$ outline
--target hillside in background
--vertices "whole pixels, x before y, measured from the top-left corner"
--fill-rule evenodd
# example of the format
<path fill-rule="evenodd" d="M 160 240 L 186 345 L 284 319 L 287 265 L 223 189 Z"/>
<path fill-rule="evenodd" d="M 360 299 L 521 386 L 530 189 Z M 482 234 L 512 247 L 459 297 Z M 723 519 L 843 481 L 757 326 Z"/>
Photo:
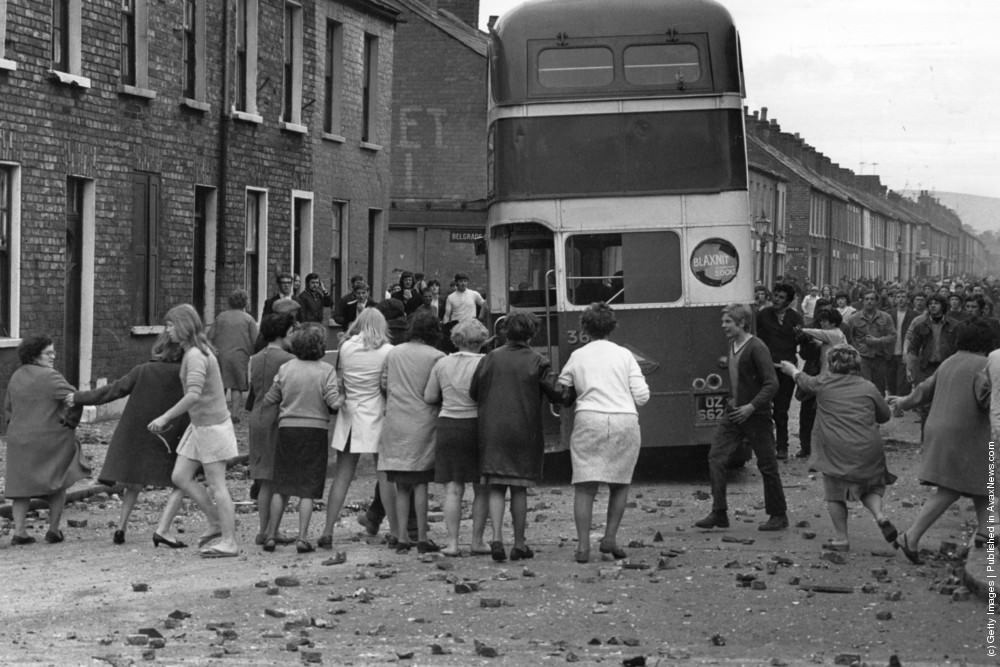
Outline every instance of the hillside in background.
<path fill-rule="evenodd" d="M 943 204 L 956 212 L 965 224 L 973 228 L 976 233 L 991 231 L 995 234 L 1000 233 L 1000 198 L 945 192 L 932 192 L 931 194 Z M 901 192 L 905 197 L 916 199 L 918 192 L 910 190 Z"/>

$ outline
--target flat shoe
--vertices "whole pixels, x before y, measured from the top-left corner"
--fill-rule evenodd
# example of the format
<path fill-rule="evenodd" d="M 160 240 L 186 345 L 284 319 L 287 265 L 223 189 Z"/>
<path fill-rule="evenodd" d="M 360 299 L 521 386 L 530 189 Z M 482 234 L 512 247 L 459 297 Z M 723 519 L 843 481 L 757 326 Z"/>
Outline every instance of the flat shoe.
<path fill-rule="evenodd" d="M 413 546 L 413 544 L 409 542 L 399 542 L 398 540 L 395 546 L 395 550 L 397 554 L 404 554 L 408 553 Z"/>
<path fill-rule="evenodd" d="M 267 540 L 266 534 L 262 533 L 258 533 L 255 537 L 254 543 L 258 546 L 262 546 Z"/>
<path fill-rule="evenodd" d="M 62 531 L 57 529 L 58 530 L 50 530 L 46 532 L 44 538 L 47 543 L 54 544 L 63 542 L 65 538 Z"/>
<path fill-rule="evenodd" d="M 890 543 L 894 543 L 898 536 L 898 532 L 895 526 L 888 519 L 882 520 L 884 521 L 877 523 L 886 541 Z"/>
<path fill-rule="evenodd" d="M 36 539 L 32 536 L 22 536 L 14 535 L 11 539 L 11 544 L 14 546 L 28 545 L 36 542 Z"/>
<path fill-rule="evenodd" d="M 235 557 L 239 555 L 239 550 L 232 551 L 224 550 L 217 546 L 212 546 L 200 551 L 199 554 L 202 558 L 218 558 Z"/>
<path fill-rule="evenodd" d="M 274 552 L 276 548 L 276 542 L 273 538 L 269 538 L 265 540 L 263 546 L 262 544 L 262 549 L 266 552 Z"/>
<path fill-rule="evenodd" d="M 902 551 L 903 553 L 910 562 L 916 565 L 922 565 L 923 561 L 918 551 L 912 549 L 909 545 L 907 536 L 904 532 L 902 535 L 902 543 L 898 539 L 893 543 L 894 547 Z"/>
<path fill-rule="evenodd" d="M 388 548 L 395 549 L 399 544 L 398 538 L 393 535 L 386 535 L 385 542 Z"/>
<path fill-rule="evenodd" d="M 296 551 L 301 554 L 306 553 L 314 552 L 315 548 L 309 541 L 300 539 L 295 541 L 296 547 Z"/>
<path fill-rule="evenodd" d="M 298 540 L 297 538 L 279 534 L 273 537 L 278 545 L 288 545 L 296 543 Z"/>
<path fill-rule="evenodd" d="M 581 564 L 588 563 L 590 558 L 589 550 L 585 551 L 577 550 L 574 555 L 574 558 L 576 562 Z"/>
<path fill-rule="evenodd" d="M 448 557 L 461 557 L 462 555 L 461 551 L 459 550 L 442 549 L 440 552 L 443 556 Z"/>
<path fill-rule="evenodd" d="M 616 543 L 608 547 L 603 540 L 600 542 L 599 549 L 600 553 L 605 554 L 611 554 L 615 560 L 625 559 L 627 555 Z"/>
<path fill-rule="evenodd" d="M 532 559 L 535 553 L 527 546 L 522 548 L 514 547 L 510 550 L 510 554 L 509 556 L 511 561 L 518 561 L 524 559 Z"/>
<path fill-rule="evenodd" d="M 214 540 L 222 537 L 221 531 L 218 531 L 211 534 L 202 536 L 198 540 L 197 544 L 199 548 L 205 547 L 208 544 Z"/>
<path fill-rule="evenodd" d="M 842 542 L 828 541 L 821 546 L 822 550 L 827 551 L 846 552 L 850 552 L 850 546 L 848 542 Z"/>
<path fill-rule="evenodd" d="M 333 542 L 332 541 L 332 535 L 321 535 L 317 541 L 317 546 L 321 548 L 329 550 L 332 549 Z"/>
<path fill-rule="evenodd" d="M 503 562 L 507 560 L 507 556 L 502 542 L 498 541 L 492 541 L 490 544 L 492 559 L 497 562 Z"/>
<path fill-rule="evenodd" d="M 114 531 L 113 538 L 113 543 L 117 545 L 125 544 L 125 531 L 120 529 Z"/>

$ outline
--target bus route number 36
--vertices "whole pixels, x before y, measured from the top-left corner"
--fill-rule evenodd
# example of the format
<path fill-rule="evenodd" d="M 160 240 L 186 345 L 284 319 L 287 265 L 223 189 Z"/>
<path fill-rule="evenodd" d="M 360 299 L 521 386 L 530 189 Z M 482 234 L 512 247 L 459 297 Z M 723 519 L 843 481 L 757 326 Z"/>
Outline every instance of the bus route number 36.
<path fill-rule="evenodd" d="M 716 422 L 722 419 L 726 412 L 726 396 L 721 394 L 696 395 L 696 404 L 697 408 L 696 417 L 697 421 L 703 423 Z"/>
<path fill-rule="evenodd" d="M 573 329 L 569 329 L 567 332 L 567 343 L 570 345 L 575 345 L 579 344 L 582 345 L 590 342 L 591 338 L 586 332 Z"/>

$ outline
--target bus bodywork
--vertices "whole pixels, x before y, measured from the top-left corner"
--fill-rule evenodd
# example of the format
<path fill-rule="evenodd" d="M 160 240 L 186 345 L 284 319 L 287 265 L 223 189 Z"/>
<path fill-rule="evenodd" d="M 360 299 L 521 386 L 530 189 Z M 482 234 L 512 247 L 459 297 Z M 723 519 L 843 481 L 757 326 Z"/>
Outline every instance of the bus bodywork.
<path fill-rule="evenodd" d="M 490 54 L 489 158 L 490 196 L 487 237 L 490 311 L 495 321 L 514 309 L 533 310 L 544 322 L 536 343 L 558 369 L 574 349 L 588 342 L 579 325 L 579 313 L 595 300 L 613 305 L 619 325 L 612 339 L 634 352 L 653 394 L 640 413 L 643 446 L 684 446 L 706 444 L 724 410 L 729 381 L 723 363 L 726 344 L 719 325 L 721 305 L 749 301 L 752 290 L 752 259 L 738 37 L 727 10 L 708 0 L 639 0 L 617 3 L 595 0 L 537 0 L 517 6 L 494 26 Z M 572 415 L 564 411 L 562 432 L 564 445 Z"/>

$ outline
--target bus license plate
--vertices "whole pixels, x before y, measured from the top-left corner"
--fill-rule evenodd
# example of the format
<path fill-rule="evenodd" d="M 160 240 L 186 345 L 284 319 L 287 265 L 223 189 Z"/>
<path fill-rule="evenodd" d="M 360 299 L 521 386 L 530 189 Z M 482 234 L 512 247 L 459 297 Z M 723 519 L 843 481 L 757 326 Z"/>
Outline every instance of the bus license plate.
<path fill-rule="evenodd" d="M 697 424 L 714 424 L 721 420 L 725 414 L 727 409 L 727 395 L 723 394 L 704 394 L 695 396 L 696 404 L 695 420 Z"/>

